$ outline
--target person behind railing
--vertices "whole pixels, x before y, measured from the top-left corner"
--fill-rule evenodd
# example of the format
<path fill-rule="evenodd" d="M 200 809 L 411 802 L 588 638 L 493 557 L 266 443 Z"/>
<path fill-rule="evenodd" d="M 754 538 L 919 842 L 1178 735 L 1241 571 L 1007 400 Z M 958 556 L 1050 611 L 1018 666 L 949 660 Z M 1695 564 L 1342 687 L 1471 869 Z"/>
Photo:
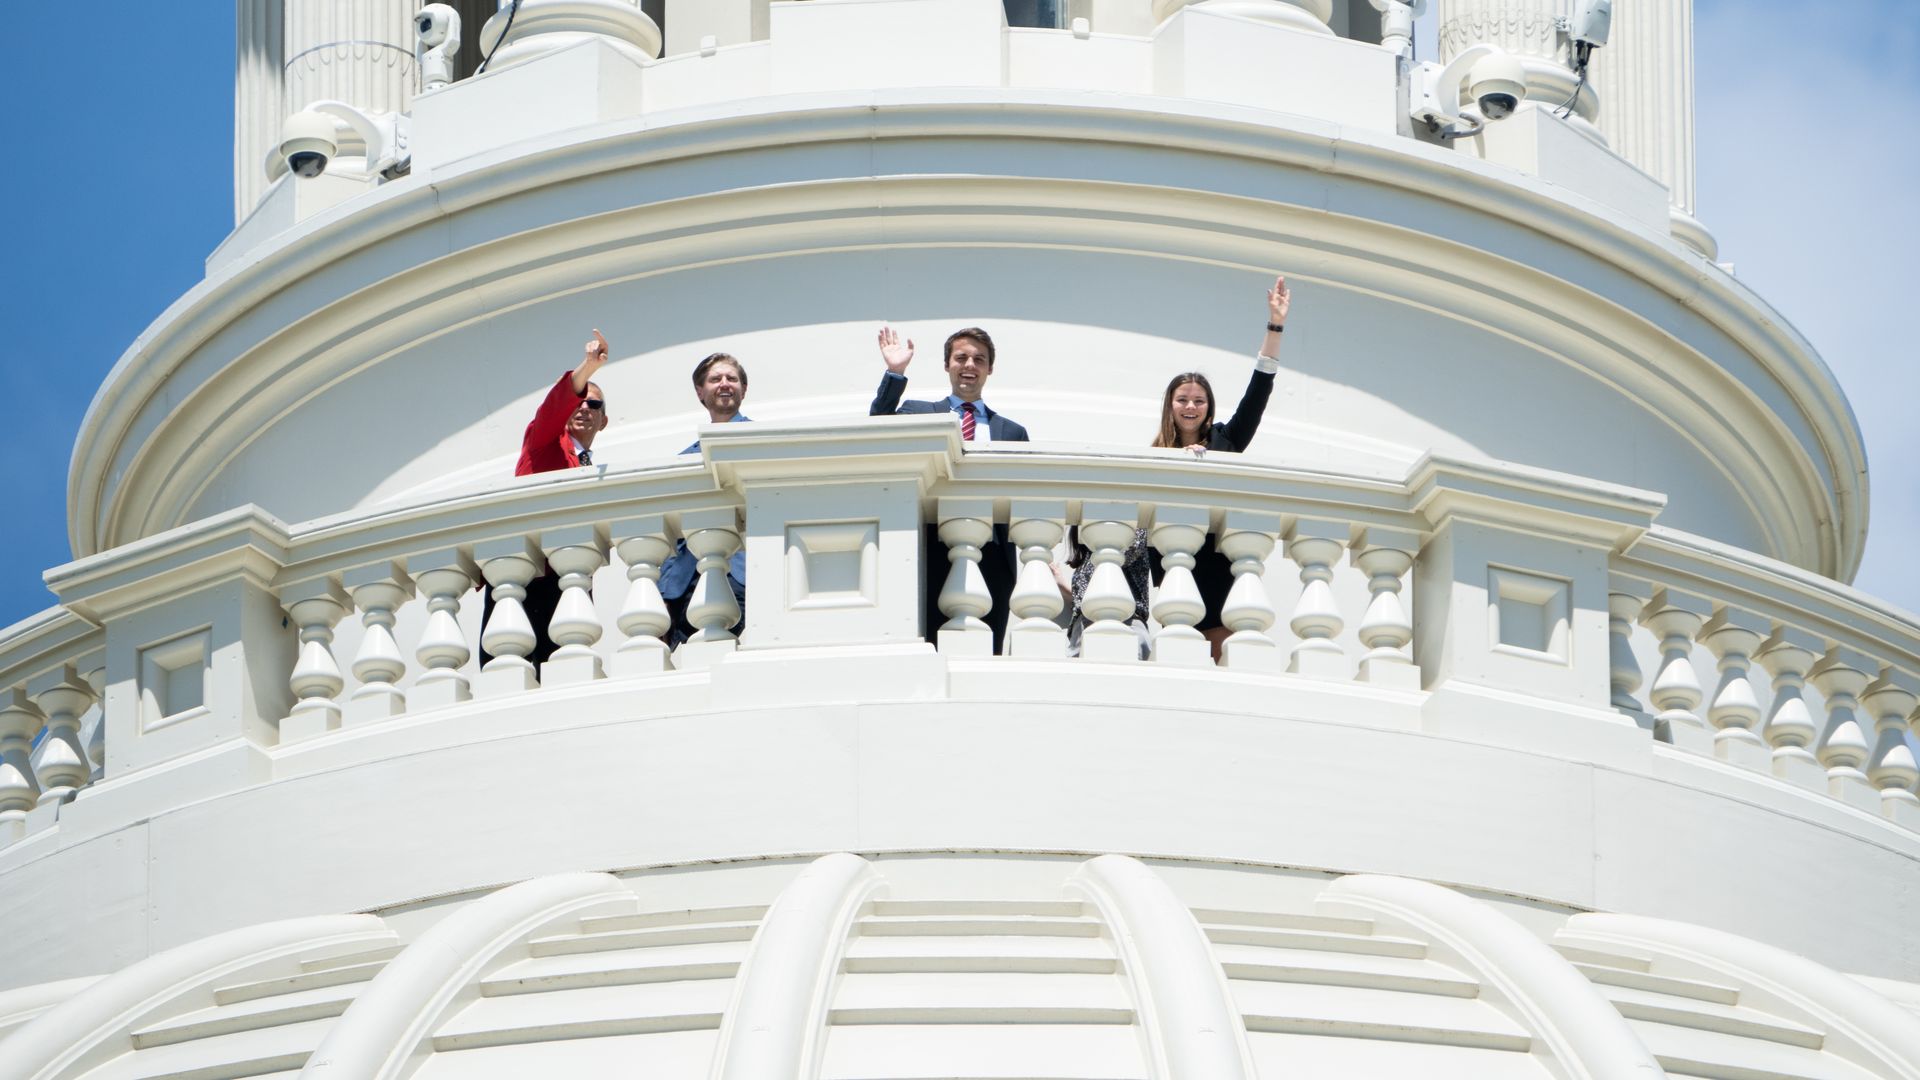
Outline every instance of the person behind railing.
<path fill-rule="evenodd" d="M 944 364 L 951 392 L 943 401 L 901 401 L 907 382 L 906 370 L 914 354 L 914 342 L 902 339 L 892 328 L 883 326 L 877 335 L 879 349 L 886 367 L 868 415 L 953 413 L 958 417 L 963 442 L 1028 442 L 1026 428 L 989 408 L 983 400 L 984 388 L 995 367 L 994 343 L 985 330 L 971 326 L 956 331 L 945 340 Z M 980 570 L 993 606 L 985 619 L 992 632 L 994 652 L 999 653 L 1008 616 L 1008 605 L 1016 575 L 1017 551 L 1006 539 L 1004 527 L 996 526 L 993 540 L 982 548 Z M 938 539 L 935 526 L 927 527 L 925 634 L 933 641 L 942 619 L 935 602 L 948 570 L 947 546 Z"/>
<path fill-rule="evenodd" d="M 1153 447 L 1180 447 L 1201 458 L 1210 451 L 1243 452 L 1253 440 L 1273 390 L 1282 334 L 1290 307 L 1290 291 L 1283 276 L 1278 276 L 1267 294 L 1267 327 L 1248 386 L 1230 419 L 1223 423 L 1215 422 L 1214 394 L 1207 378 L 1197 371 L 1175 375 L 1166 388 L 1158 431 Z M 1229 560 L 1215 549 L 1211 536 L 1197 554 L 1193 575 L 1207 611 L 1196 627 L 1209 639 L 1216 661 L 1228 633 L 1220 615 L 1233 581 Z M 1152 579 L 1157 585 L 1164 574 L 1157 552 L 1151 554 Z"/>
<path fill-rule="evenodd" d="M 603 391 L 590 379 L 608 359 L 608 343 L 597 328 L 585 346 L 583 362 L 557 379 L 524 430 L 515 476 L 521 476 L 593 464 L 591 444 L 608 422 Z M 535 633 L 535 647 L 525 658 L 536 666 L 548 659 L 555 647 L 549 636 L 549 625 L 560 600 L 559 578 L 549 568 L 545 568 L 528 584 L 522 606 Z M 491 622 L 494 603 L 492 589 L 483 589 L 483 627 Z M 492 658 L 483 647 L 480 656 L 483 665 Z"/>
<path fill-rule="evenodd" d="M 1082 635 L 1088 623 L 1083 610 L 1085 594 L 1091 582 L 1094 566 L 1089 548 L 1077 541 L 1077 527 L 1068 540 L 1072 553 L 1064 569 L 1057 561 L 1050 565 L 1064 602 L 1069 656 L 1076 657 L 1081 654 Z M 1151 653 L 1151 638 L 1148 626 L 1149 607 L 1148 602 L 1150 569 L 1155 565 L 1146 529 L 1136 529 L 1135 535 L 1123 554 L 1121 569 L 1134 599 L 1134 612 L 1124 621 L 1137 638 L 1140 659 L 1148 659 Z"/>
<path fill-rule="evenodd" d="M 706 357 L 693 368 L 692 381 L 698 399 L 707 412 L 710 424 L 745 422 L 750 419 L 740 412 L 747 391 L 748 379 L 742 363 L 730 354 L 717 352 Z M 695 632 L 687 616 L 693 586 L 697 576 L 697 560 L 682 538 L 662 568 L 658 586 L 672 620 L 666 639 L 670 647 L 685 641 Z M 733 553 L 728 566 L 728 580 L 742 612 L 742 619 L 731 631 L 737 635 L 744 623 L 746 592 L 746 570 L 743 550 Z M 700 451 L 700 442 L 696 439 L 681 454 L 694 454 Z"/>

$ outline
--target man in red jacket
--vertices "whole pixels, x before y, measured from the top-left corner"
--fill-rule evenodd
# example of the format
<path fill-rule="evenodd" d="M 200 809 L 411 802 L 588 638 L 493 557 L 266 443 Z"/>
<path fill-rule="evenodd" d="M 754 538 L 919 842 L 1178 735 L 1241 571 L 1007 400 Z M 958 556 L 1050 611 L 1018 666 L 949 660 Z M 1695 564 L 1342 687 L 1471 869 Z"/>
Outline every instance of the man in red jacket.
<path fill-rule="evenodd" d="M 608 357 L 608 342 L 596 328 L 580 365 L 560 377 L 546 395 L 525 430 L 515 476 L 573 468 L 593 464 L 590 448 L 595 436 L 607 425 L 604 394 L 590 379 Z M 526 657 L 538 669 L 556 648 L 549 636 L 549 626 L 561 596 L 557 576 L 545 568 L 528 584 L 522 606 L 535 633 L 535 647 Z M 491 620 L 494 604 L 491 588 L 483 589 L 483 627 Z M 480 656 L 483 667 L 492 657 L 483 647 Z"/>

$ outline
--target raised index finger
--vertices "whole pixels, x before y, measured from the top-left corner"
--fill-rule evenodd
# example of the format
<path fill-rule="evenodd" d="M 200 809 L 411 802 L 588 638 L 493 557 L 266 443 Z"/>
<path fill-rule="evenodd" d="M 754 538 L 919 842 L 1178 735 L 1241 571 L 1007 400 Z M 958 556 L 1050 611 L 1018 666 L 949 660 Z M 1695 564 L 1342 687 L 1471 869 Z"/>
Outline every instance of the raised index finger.
<path fill-rule="evenodd" d="M 608 348 L 608 344 L 606 340 L 599 329 L 595 328 L 592 332 L 596 343 L 599 348 L 604 351 Z"/>

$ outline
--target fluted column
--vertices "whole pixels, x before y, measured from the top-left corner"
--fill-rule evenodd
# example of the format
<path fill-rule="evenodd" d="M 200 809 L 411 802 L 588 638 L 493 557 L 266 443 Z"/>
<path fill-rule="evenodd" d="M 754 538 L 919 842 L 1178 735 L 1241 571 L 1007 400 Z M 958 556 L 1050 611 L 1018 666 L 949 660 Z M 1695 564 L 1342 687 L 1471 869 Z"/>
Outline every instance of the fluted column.
<path fill-rule="evenodd" d="M 1402 597 L 1402 580 L 1409 571 L 1420 547 L 1417 533 L 1382 528 L 1368 528 L 1357 537 L 1353 545 L 1353 561 L 1368 576 L 1370 601 L 1356 632 L 1368 651 L 1360 662 L 1358 679 L 1376 686 L 1417 691 L 1422 685 L 1421 673 L 1412 660 L 1409 650 L 1414 630 Z"/>
<path fill-rule="evenodd" d="M 344 687 L 344 679 L 332 651 L 333 627 L 347 610 L 346 592 L 330 581 L 320 579 L 283 592 L 280 599 L 298 636 L 298 655 L 288 683 L 296 699 L 287 718 L 280 723 L 280 743 L 287 744 L 338 729 L 341 724 L 341 707 L 335 699 Z"/>
<path fill-rule="evenodd" d="M 1863 718 L 1860 697 L 1879 668 L 1872 658 L 1849 648 L 1835 647 L 1817 663 L 1809 676 L 1826 700 L 1827 720 L 1817 745 L 1816 754 L 1827 771 L 1829 794 L 1861 808 L 1878 811 L 1879 799 L 1864 770 L 1872 748 L 1866 729 L 1872 722 Z"/>
<path fill-rule="evenodd" d="M 1210 524 L 1210 512 L 1202 507 L 1161 506 L 1155 509 L 1149 538 L 1161 556 L 1165 572 L 1152 608 L 1152 617 L 1162 625 L 1153 640 L 1152 659 L 1158 663 L 1185 666 L 1213 666 L 1211 643 L 1194 627 L 1205 616 L 1205 605 L 1193 574 L 1198 550 L 1204 545 Z"/>
<path fill-rule="evenodd" d="M 1698 711 L 1704 696 L 1692 656 L 1696 638 L 1713 606 L 1703 598 L 1665 588 L 1658 590 L 1641 616 L 1642 623 L 1661 638 L 1662 663 L 1649 689 L 1649 699 L 1655 710 L 1655 737 L 1687 751 L 1709 755 L 1713 753 L 1712 733 Z"/>
<path fill-rule="evenodd" d="M 69 799 L 75 791 L 88 783 L 93 771 L 79 734 L 80 718 L 94 700 L 93 692 L 72 664 L 64 666 L 29 681 L 27 691 L 44 716 L 46 732 L 38 749 L 35 771 L 40 791 L 37 805 L 56 805 Z"/>
<path fill-rule="evenodd" d="M 1125 621 L 1135 614 L 1135 599 L 1122 569 L 1127 547 L 1134 541 L 1138 519 L 1137 503 L 1084 503 L 1079 540 L 1090 549 L 1093 569 L 1081 602 L 1081 611 L 1086 621 L 1081 638 L 1081 657 L 1092 660 L 1122 662 L 1136 661 L 1140 658 L 1139 639 Z"/>
<path fill-rule="evenodd" d="M 412 17 L 419 5 L 418 0 L 284 0 L 284 112 L 292 113 L 319 99 L 339 100 L 368 111 L 406 112 L 416 87 Z"/>
<path fill-rule="evenodd" d="M 1704 626 L 1701 638 L 1718 660 L 1719 679 L 1708 709 L 1708 717 L 1716 729 L 1713 751 L 1720 759 L 1758 771 L 1767 771 L 1772 756 L 1758 732 L 1762 714 L 1750 675 L 1753 654 L 1770 631 L 1769 621 L 1733 608 L 1723 608 Z"/>
<path fill-rule="evenodd" d="M 361 684 L 350 696 L 345 709 L 344 723 L 348 725 L 388 719 L 406 712 L 406 699 L 397 684 L 406 674 L 406 660 L 392 634 L 396 609 L 414 594 L 412 580 L 400 564 L 384 563 L 345 574 L 343 580 L 362 616 L 362 637 L 350 670 Z"/>
<path fill-rule="evenodd" d="M 993 537 L 993 508 L 991 500 L 942 498 L 937 503 L 937 533 L 947 548 L 949 570 L 935 600 L 938 610 L 948 618 L 937 631 L 937 646 L 942 655 L 981 657 L 993 655 L 992 632 L 983 617 L 990 612 L 992 601 L 980 568 L 982 549 Z"/>
<path fill-rule="evenodd" d="M 1614 5 L 1609 45 L 1595 52 L 1590 77 L 1608 104 L 1597 122 L 1615 152 L 1669 188 L 1675 237 L 1712 259 L 1718 252 L 1712 237 L 1695 218 L 1695 145 L 1693 0 L 1636 0 Z"/>
<path fill-rule="evenodd" d="M 417 711 L 471 700 L 471 684 L 462 670 L 473 654 L 458 620 L 461 599 L 480 579 L 479 571 L 465 552 L 451 549 L 408 559 L 408 567 L 420 592 L 427 598 L 428 616 L 416 649 L 416 658 L 422 669 L 409 693 L 409 706 Z"/>
<path fill-rule="evenodd" d="M 1440 0 L 1439 43 L 1442 63 L 1446 63 L 1471 46 L 1482 43 L 1495 45 L 1520 60 L 1527 73 L 1527 94 L 1521 108 L 1538 107 L 1560 110 L 1573 94 L 1579 79 L 1570 66 L 1570 48 L 1557 22 L 1569 10 L 1568 0 Z M 1593 123 L 1599 113 L 1600 99 L 1590 80 L 1574 106 L 1573 119 L 1595 139 L 1603 138 Z"/>
<path fill-rule="evenodd" d="M 1067 641 L 1065 630 L 1056 622 L 1065 605 L 1051 567 L 1054 547 L 1063 539 L 1066 504 L 1063 500 L 1013 500 L 1010 513 L 1009 540 L 1017 549 L 1020 561 L 1017 580 L 1009 600 L 1010 620 L 1006 635 L 1005 654 L 1013 657 L 1058 659 L 1066 657 Z"/>
<path fill-rule="evenodd" d="M 1230 560 L 1233 583 L 1223 607 L 1222 620 L 1231 633 L 1222 646 L 1222 663 L 1229 668 L 1272 672 L 1282 670 L 1286 659 L 1268 632 L 1278 617 L 1264 582 L 1266 560 L 1275 546 L 1280 523 L 1277 515 L 1244 511 L 1227 511 L 1215 547 Z"/>
<path fill-rule="evenodd" d="M 1772 676 L 1772 702 L 1764 734 L 1771 747 L 1772 769 L 1774 776 L 1813 790 L 1825 790 L 1826 774 L 1810 748 L 1818 732 L 1803 693 L 1809 669 L 1827 646 L 1818 636 L 1785 626 L 1777 630 L 1760 649 L 1757 658 Z"/>
<path fill-rule="evenodd" d="M 1880 793 L 1882 814 L 1909 828 L 1920 829 L 1920 769 L 1907 739 L 1908 723 L 1920 698 L 1920 679 L 1904 671 L 1888 670 L 1864 692 L 1862 701 L 1875 723 L 1875 744 L 1867 775 Z"/>
<path fill-rule="evenodd" d="M 664 638 L 671 625 L 670 615 L 657 585 L 664 563 L 673 550 L 664 516 L 658 514 L 616 522 L 610 530 L 617 554 L 625 564 L 629 590 L 616 623 L 625 638 L 610 661 L 611 674 L 617 677 L 661 673 L 670 667 L 669 653 Z"/>
<path fill-rule="evenodd" d="M 31 761 L 32 740 L 42 726 L 43 717 L 22 688 L 11 688 L 0 691 L 0 846 L 19 840 L 25 835 L 27 814 L 38 802 L 40 790 Z"/>
<path fill-rule="evenodd" d="M 281 122 L 289 111 L 283 105 L 283 74 L 285 35 L 283 19 L 284 0 L 238 0 L 236 7 L 236 54 L 234 111 L 234 217 L 236 224 L 249 214 L 266 191 L 268 183 L 263 165 L 269 152 L 278 145 Z"/>
<path fill-rule="evenodd" d="M 604 677 L 604 667 L 593 647 L 603 634 L 602 625 L 589 592 L 594 574 L 608 563 L 608 537 L 599 527 L 590 525 L 546 532 L 541 539 L 550 567 L 559 577 L 560 597 L 548 629 L 556 648 L 540 672 L 542 685 L 553 686 L 590 682 Z"/>

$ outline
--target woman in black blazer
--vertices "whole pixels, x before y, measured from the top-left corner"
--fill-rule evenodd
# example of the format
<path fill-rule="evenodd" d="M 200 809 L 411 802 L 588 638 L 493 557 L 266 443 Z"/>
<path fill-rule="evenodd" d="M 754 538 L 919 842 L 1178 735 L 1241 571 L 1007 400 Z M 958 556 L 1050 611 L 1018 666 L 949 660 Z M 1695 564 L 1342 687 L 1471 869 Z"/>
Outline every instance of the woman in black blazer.
<path fill-rule="evenodd" d="M 1265 334 L 1248 387 L 1229 420 L 1216 424 L 1213 389 L 1205 376 L 1197 371 L 1178 374 L 1169 382 L 1164 398 L 1159 430 L 1154 447 L 1181 447 L 1201 458 L 1209 451 L 1243 452 L 1253 440 L 1273 389 L 1281 337 L 1290 306 L 1290 292 L 1282 275 L 1268 292 L 1268 318 Z M 1209 639 L 1216 661 L 1228 632 L 1221 621 L 1221 609 L 1233 583 L 1229 561 L 1215 549 L 1211 536 L 1197 555 L 1194 577 L 1207 611 L 1196 627 Z M 1156 551 L 1152 553 L 1153 580 L 1158 583 L 1164 574 Z"/>

